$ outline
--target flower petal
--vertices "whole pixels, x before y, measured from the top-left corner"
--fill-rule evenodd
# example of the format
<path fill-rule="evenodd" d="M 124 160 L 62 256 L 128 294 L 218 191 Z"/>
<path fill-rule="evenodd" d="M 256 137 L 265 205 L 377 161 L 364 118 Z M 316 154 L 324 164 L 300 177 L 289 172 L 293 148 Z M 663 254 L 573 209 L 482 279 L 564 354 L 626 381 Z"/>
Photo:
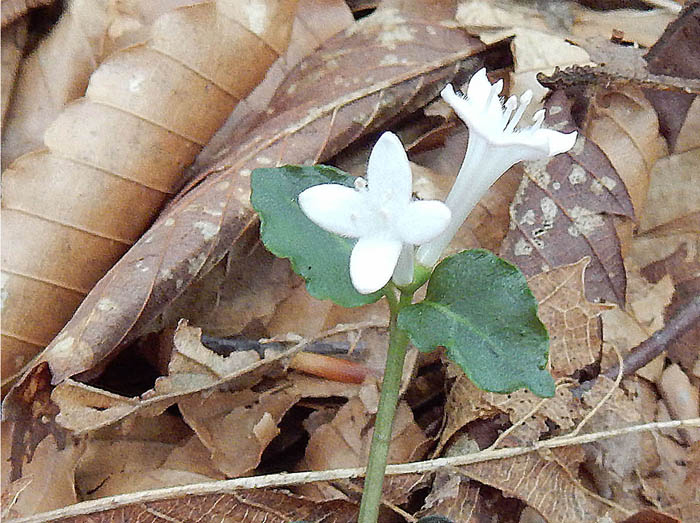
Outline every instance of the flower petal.
<path fill-rule="evenodd" d="M 301 209 L 308 218 L 320 227 L 330 232 L 349 237 L 360 237 L 363 233 L 362 226 L 367 220 L 363 219 L 369 211 L 367 203 L 367 196 L 349 187 L 337 184 L 321 184 L 309 188 L 300 193 L 298 199 Z"/>
<path fill-rule="evenodd" d="M 569 151 L 575 145 L 577 137 L 577 132 L 572 132 L 567 134 L 547 129 L 542 129 L 536 132 L 543 133 L 548 138 L 549 152 L 549 156 L 552 156 Z"/>
<path fill-rule="evenodd" d="M 427 242 L 435 238 L 446 228 L 450 221 L 451 215 L 451 211 L 443 202 L 433 200 L 429 201 L 412 201 L 407 208 L 405 214 L 398 219 L 394 226 L 403 242 L 413 245 L 419 245 Z"/>
<path fill-rule="evenodd" d="M 401 252 L 392 276 L 393 283 L 399 286 L 405 286 L 412 283 L 414 275 L 414 267 L 415 249 L 412 245 L 404 244 L 403 243 Z"/>
<path fill-rule="evenodd" d="M 363 294 L 370 294 L 382 288 L 391 278 L 403 246 L 399 240 L 391 240 L 375 237 L 364 237 L 359 239 L 352 251 L 350 262 L 350 274 L 353 285 L 357 291 Z"/>
<path fill-rule="evenodd" d="M 489 96 L 492 86 L 487 77 L 486 70 L 487 69 L 483 68 L 474 73 L 470 80 L 467 89 L 467 98 L 472 101 L 479 104 L 485 104 Z M 453 91 L 450 84 L 450 89 Z"/>
<path fill-rule="evenodd" d="M 398 137 L 390 132 L 384 132 L 373 148 L 370 155 L 367 172 L 367 179 L 370 196 L 378 207 L 382 207 L 388 202 L 406 202 L 410 200 L 412 192 L 412 174 L 406 153 L 402 144 Z"/>

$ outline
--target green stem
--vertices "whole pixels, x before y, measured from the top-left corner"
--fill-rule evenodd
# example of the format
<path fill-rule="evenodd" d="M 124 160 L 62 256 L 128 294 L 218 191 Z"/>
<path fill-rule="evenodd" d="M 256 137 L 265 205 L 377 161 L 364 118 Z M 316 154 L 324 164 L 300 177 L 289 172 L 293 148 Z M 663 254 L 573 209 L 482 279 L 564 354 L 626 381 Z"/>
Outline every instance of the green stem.
<path fill-rule="evenodd" d="M 407 334 L 396 327 L 396 322 L 399 311 L 404 307 L 410 305 L 412 300 L 412 293 L 402 293 L 397 303 L 395 299 L 389 300 L 391 313 L 389 334 L 390 340 L 380 398 L 376 418 L 359 515 L 358 523 L 376 523 L 378 516 L 382 493 L 382 488 L 391 438 L 393 422 L 398 398 L 407 346 L 409 341 Z"/>

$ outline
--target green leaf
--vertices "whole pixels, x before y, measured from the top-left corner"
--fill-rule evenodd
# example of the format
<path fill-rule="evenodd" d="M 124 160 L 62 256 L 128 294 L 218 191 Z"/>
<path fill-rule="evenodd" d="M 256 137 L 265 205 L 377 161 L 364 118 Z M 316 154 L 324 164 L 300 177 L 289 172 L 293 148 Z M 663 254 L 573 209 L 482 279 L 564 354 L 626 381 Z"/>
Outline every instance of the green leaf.
<path fill-rule="evenodd" d="M 320 165 L 316 166 L 285 166 L 277 168 L 261 168 L 253 170 L 251 184 L 251 203 L 261 218 L 261 238 L 267 249 L 278 257 L 290 259 L 294 271 L 306 280 L 308 293 L 319 299 L 329 299 L 344 307 L 356 307 L 377 301 L 384 295 L 380 292 L 367 295 L 360 294 L 352 285 L 349 270 L 350 255 L 356 241 L 323 230 L 307 218 L 298 204 L 298 195 L 307 188 L 320 184 L 335 183 L 353 187 L 355 178 L 335 168 Z"/>
<path fill-rule="evenodd" d="M 541 397 L 553 397 L 555 385 L 552 377 L 545 369 L 548 357 L 549 338 L 546 329 L 537 316 L 537 303 L 522 273 L 513 265 L 485 250 L 469 250 L 446 258 L 435 269 L 429 283 L 425 301 L 402 309 L 398 317 L 398 327 L 407 332 L 414 344 L 422 351 L 428 352 L 440 346 L 446 347 L 450 357 L 478 387 L 491 392 L 506 393 L 525 387 Z"/>

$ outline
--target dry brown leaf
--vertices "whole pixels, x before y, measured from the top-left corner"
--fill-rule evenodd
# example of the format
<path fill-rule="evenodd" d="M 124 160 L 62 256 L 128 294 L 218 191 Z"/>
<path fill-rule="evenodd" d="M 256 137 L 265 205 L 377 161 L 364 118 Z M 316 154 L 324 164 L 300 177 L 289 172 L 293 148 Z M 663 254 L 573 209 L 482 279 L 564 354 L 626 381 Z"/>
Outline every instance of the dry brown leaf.
<path fill-rule="evenodd" d="M 659 379 L 658 384 L 660 393 L 666 404 L 672 419 L 688 419 L 700 417 L 700 398 L 698 392 L 698 387 L 693 385 L 690 381 L 688 376 L 684 373 L 678 365 L 672 364 L 665 369 Z M 679 432 L 687 444 L 691 445 L 700 440 L 700 430 L 696 429 L 684 429 Z"/>
<path fill-rule="evenodd" d="M 611 91 L 600 90 L 592 97 L 587 116 L 587 122 L 583 129 L 587 137 L 598 145 L 609 159 L 615 170 L 622 179 L 629 194 L 637 216 L 642 216 L 649 184 L 651 171 L 657 160 L 667 155 L 667 148 L 664 140 L 659 134 L 659 126 L 656 113 L 640 89 L 633 87 Z"/>
<path fill-rule="evenodd" d="M 547 521 L 597 522 L 603 516 L 618 518 L 627 514 L 610 506 L 599 497 L 592 495 L 573 475 L 584 458 L 584 453 L 580 447 L 572 447 L 544 453 L 532 453 L 518 457 L 460 467 L 464 474 L 480 482 L 502 490 L 505 495 L 519 498 L 542 514 Z"/>
<path fill-rule="evenodd" d="M 307 291 L 303 280 L 299 280 L 287 299 L 280 303 L 275 312 L 265 327 L 272 337 L 294 333 L 304 337 L 312 337 L 321 332 L 327 324 L 327 317 L 334 304 L 329 300 L 319 300 L 311 296 Z"/>
<path fill-rule="evenodd" d="M 602 315 L 604 341 L 615 346 L 624 357 L 628 352 L 645 340 L 664 325 L 664 310 L 671 300 L 674 291 L 674 287 L 670 277 L 666 277 L 655 284 L 651 284 L 644 280 L 636 269 L 628 261 L 627 279 L 628 283 L 627 294 L 628 305 L 626 309 L 617 308 L 612 310 L 604 311 Z M 663 367 L 664 356 L 662 355 L 636 373 L 652 382 L 656 381 Z"/>
<path fill-rule="evenodd" d="M 475 523 L 481 521 L 489 515 L 496 515 L 486 513 L 481 503 L 480 488 L 463 476 L 452 471 L 438 471 L 433 482 L 431 491 L 426 497 L 422 509 L 418 514 L 421 518 L 428 516 L 441 516 L 460 523 Z"/>
<path fill-rule="evenodd" d="M 665 314 L 666 321 L 681 307 L 700 292 L 700 212 L 697 173 L 700 166 L 700 97 L 689 94 L 649 90 L 645 92 L 658 112 L 662 131 L 669 143 L 671 154 L 657 162 L 652 172 L 645 211 L 641 216 L 640 233 L 634 239 L 630 254 L 644 277 L 656 283 L 669 274 L 677 290 Z M 695 3 L 689 5 L 646 56 L 651 72 L 684 78 L 700 78 L 700 52 L 690 43 L 698 38 L 698 20 L 700 16 L 700 7 Z M 697 342 L 700 329 L 693 328 L 667 348 L 668 355 L 688 372 L 693 372 L 698 357 Z"/>
<path fill-rule="evenodd" d="M 622 521 L 621 523 L 681 523 L 681 520 L 671 517 L 664 513 L 649 509 L 645 509 L 636 513 Z"/>
<path fill-rule="evenodd" d="M 263 452 L 267 446 L 279 433 L 278 425 L 283 415 L 301 398 L 298 393 L 284 389 L 264 393 L 250 391 L 228 392 L 212 392 L 194 395 L 182 399 L 178 402 L 180 411 L 187 422 L 210 452 L 214 466 L 228 477 L 237 477 L 247 474 L 257 467 Z"/>
<path fill-rule="evenodd" d="M 217 354 L 201 344 L 201 330 L 187 326 L 184 321 L 175 333 L 174 348 L 168 367 L 168 375 L 158 378 L 153 388 L 138 398 L 130 398 L 115 394 L 71 380 L 66 380 L 53 390 L 52 399 L 61 409 L 56 421 L 63 427 L 75 434 L 82 434 L 112 425 L 136 413 L 149 416 L 159 415 L 170 406 L 192 394 L 212 389 L 224 385 L 231 391 L 246 389 L 256 384 L 267 374 L 280 375 L 289 356 L 284 352 L 261 360 L 256 351 L 235 352 L 226 357 Z"/>
<path fill-rule="evenodd" d="M 588 54 L 582 49 L 572 44 L 569 39 L 577 28 L 579 20 L 575 19 L 571 7 L 567 5 L 560 9 L 563 19 L 559 20 L 554 16 L 556 7 L 548 10 L 548 6 L 530 5 L 520 2 L 501 0 L 497 1 L 475 0 L 460 1 L 456 18 L 459 23 L 481 38 L 486 44 L 512 36 L 511 48 L 514 58 L 514 69 L 511 74 L 510 89 L 512 93 L 520 93 L 529 89 L 533 91 L 535 101 L 539 102 L 548 91 L 536 81 L 536 75 L 541 72 L 553 72 L 555 67 L 567 67 L 573 65 L 583 65 L 591 63 Z M 537 108 L 532 106 L 526 113 L 526 118 L 530 118 Z"/>
<path fill-rule="evenodd" d="M 682 79 L 700 79 L 700 52 L 695 44 L 700 38 L 699 22 L 700 18 L 700 6 L 695 2 L 688 2 L 686 7 L 674 22 L 668 26 L 661 38 L 654 44 L 645 57 L 650 73 L 665 75 Z M 684 126 L 688 109 L 697 97 L 689 92 L 669 92 L 649 90 L 645 93 L 658 113 L 662 134 L 667 138 L 670 148 L 674 151 L 688 150 L 677 142 L 679 130 Z M 697 131 L 692 136 L 697 140 Z"/>
<path fill-rule="evenodd" d="M 670 306 L 666 309 L 665 316 L 666 320 L 690 299 L 697 295 L 700 291 L 700 236 L 696 233 L 684 233 L 676 234 L 671 230 L 669 235 L 643 235 L 635 239 L 633 246 L 633 253 L 636 258 L 653 258 L 680 243 L 676 251 L 665 257 L 649 264 L 641 271 L 642 275 L 653 282 L 663 281 L 669 274 L 675 285 L 675 291 Z M 700 377 L 700 372 L 697 366 L 697 362 L 700 355 L 698 351 L 697 340 L 700 333 L 698 325 L 691 327 L 687 333 L 676 340 L 666 348 L 667 354 L 673 361 L 679 363 L 686 371 Z M 700 220 L 697 228 L 700 232 Z"/>
<path fill-rule="evenodd" d="M 240 102 L 225 123 L 208 143 L 188 170 L 194 175 L 198 172 L 204 172 L 226 149 L 231 144 L 250 131 L 265 118 L 264 112 L 275 94 L 276 90 L 288 74 L 299 62 L 321 46 L 327 40 L 341 31 L 348 29 L 355 21 L 346 2 L 342 0 L 299 0 L 289 45 L 285 54 L 278 59 L 269 69 L 263 82 L 245 99 Z M 313 19 L 313 24 L 308 22 Z"/>
<path fill-rule="evenodd" d="M 143 501 L 136 501 L 130 504 L 121 502 L 117 508 L 104 508 L 109 498 L 101 500 L 99 508 L 82 507 L 77 511 L 72 507 L 67 507 L 67 515 L 56 514 L 52 517 L 64 523 L 107 523 L 117 521 L 148 521 L 165 519 L 171 521 L 190 521 L 194 518 L 200 519 L 204 514 L 207 521 L 215 521 L 225 523 L 238 523 L 244 521 L 263 521 L 267 523 L 288 523 L 292 521 L 322 521 L 326 523 L 354 523 L 357 519 L 357 506 L 344 500 L 322 501 L 314 500 L 291 494 L 285 491 L 261 488 L 232 491 L 225 491 L 220 494 L 198 495 L 196 493 L 175 498 L 166 497 L 162 499 Z"/>
<path fill-rule="evenodd" d="M 221 471 L 216 468 L 212 460 L 211 453 L 196 435 L 192 435 L 185 443 L 180 445 L 173 449 L 166 459 L 161 468 L 165 470 L 178 470 L 196 474 L 219 480 L 225 479 L 225 475 Z"/>
<path fill-rule="evenodd" d="M 597 491 L 600 495 L 628 508 L 645 508 L 639 499 L 639 484 L 636 473 L 646 458 L 640 450 L 643 440 L 642 434 L 628 434 L 623 438 L 614 438 L 596 441 L 583 447 L 586 453 L 586 470 L 594 482 Z M 585 426 L 584 432 L 597 432 L 640 423 L 643 419 L 642 402 L 636 402 L 632 396 L 627 394 L 620 389 L 616 389 L 598 409 L 595 415 L 588 420 Z M 592 389 L 582 396 L 583 405 L 589 409 L 596 408 L 614 387 L 614 382 L 599 375 Z"/>
<path fill-rule="evenodd" d="M 680 445 L 671 437 L 663 435 L 654 435 L 652 439 L 652 446 L 646 451 L 654 454 L 657 460 L 656 466 L 640 472 L 642 488 L 641 494 L 657 508 L 680 518 L 685 522 L 698 522 L 698 515 L 697 508 L 700 503 L 700 490 L 697 486 L 698 463 L 693 457 L 693 448 L 688 449 Z"/>
<path fill-rule="evenodd" d="M 182 170 L 220 126 L 237 102 L 252 90 L 287 44 L 296 0 L 289 0 L 247 10 L 238 2 L 207 3 L 180 8 L 162 16 L 154 23 L 149 43 L 124 49 L 103 62 L 91 77 L 86 97 L 66 108 L 48 129 L 43 139 L 49 150 L 25 156 L 3 174 L 3 346 L 24 355 L 28 345 L 34 345 L 36 351 L 48 344 L 73 313 L 84 296 L 143 232 L 169 194 L 178 190 Z M 197 220 L 192 224 L 201 236 L 216 235 L 210 220 Z M 113 315 L 118 304 L 109 297 L 98 306 L 102 314 Z M 137 261 L 136 272 L 148 272 L 154 259 L 149 257 Z M 3 367 L 3 380 L 20 370 L 16 367 Z M 91 348 L 74 345 L 71 358 Z M 220 207 L 206 210 L 221 216 Z M 195 275 L 199 268 L 196 263 L 189 269 Z"/>
<path fill-rule="evenodd" d="M 51 4 L 54 0 L 2 0 L 1 9 L 2 25 L 3 31 L 8 24 L 9 24 L 32 9 Z"/>
<path fill-rule="evenodd" d="M 376 412 L 376 404 L 366 404 L 361 397 L 350 399 L 337 413 L 331 421 L 316 428 L 312 433 L 306 449 L 303 466 L 311 470 L 325 470 L 339 468 L 366 466 L 373 432 L 374 416 Z M 392 433 L 388 459 L 388 463 L 403 463 L 417 460 L 423 457 L 429 441 L 414 420 L 412 412 L 405 402 L 401 401 L 397 407 Z M 416 483 L 418 479 L 410 475 L 406 477 L 398 477 L 386 478 L 384 489 L 385 498 L 396 503 L 404 503 L 409 493 L 408 485 Z M 327 484 L 309 484 L 299 487 L 301 492 L 315 499 L 324 500 L 341 498 L 345 499 L 346 495 L 335 486 Z M 372 383 L 365 386 L 375 388 Z"/>
<path fill-rule="evenodd" d="M 270 110 L 274 116 L 256 130 L 250 139 L 235 147 L 219 172 L 213 172 L 172 204 L 153 226 L 99 283 L 66 328 L 49 346 L 41 359 L 49 361 L 56 382 L 94 366 L 121 344 L 129 341 L 193 280 L 205 273 L 221 259 L 241 232 L 255 227 L 257 222 L 249 206 L 249 175 L 252 168 L 283 163 L 303 163 L 323 160 L 356 137 L 380 126 L 390 118 L 421 106 L 462 68 L 471 71 L 482 59 L 470 57 L 485 47 L 461 31 L 440 25 L 406 21 L 395 11 L 381 16 L 369 17 L 349 34 L 329 41 L 324 48 L 302 63 L 283 85 Z M 365 66 L 370 49 L 376 53 L 378 67 L 369 75 Z"/>
<path fill-rule="evenodd" d="M 173 416 L 164 415 L 152 418 L 135 418 L 136 423 L 122 425 L 115 430 L 100 431 L 91 438 L 78 464 L 75 481 L 81 500 L 92 499 L 156 488 L 208 481 L 215 479 L 224 479 L 223 475 L 213 467 L 208 452 L 201 446 L 192 445 L 198 441 L 190 437 L 191 432 L 180 419 Z M 170 459 L 177 452 L 180 459 Z M 148 430 L 143 429 L 148 424 Z"/>
<path fill-rule="evenodd" d="M 3 430 L 3 435 L 11 435 L 11 440 L 3 439 L 2 455 L 10 455 L 9 466 L 2 467 L 4 472 L 9 471 L 9 480 L 14 481 L 21 477 L 24 463 L 31 461 L 35 450 L 41 441 L 48 435 L 52 435 L 59 450 L 66 446 L 67 434 L 56 422 L 56 417 L 59 412 L 59 408 L 50 398 L 51 388 L 50 384 L 51 376 L 47 364 L 40 364 L 31 370 L 24 381 L 15 391 L 16 402 L 14 413 L 3 412 L 3 422 L 12 423 Z"/>
<path fill-rule="evenodd" d="M 457 373 L 457 378 L 450 388 L 445 405 L 445 422 L 438 445 L 433 455 L 440 455 L 443 449 L 458 432 L 474 420 L 490 418 L 498 414 L 499 410 L 495 406 L 491 405 L 484 400 L 484 392 L 477 389 L 474 385 L 466 376 L 451 365 L 453 372 Z"/>
<path fill-rule="evenodd" d="M 584 277 L 590 260 L 583 259 L 578 262 L 542 273 L 529 279 L 528 283 L 538 301 L 538 314 L 550 333 L 550 353 L 549 364 L 552 374 L 556 377 L 567 376 L 578 370 L 599 360 L 600 356 L 601 341 L 599 315 L 613 306 L 596 304 L 587 301 L 584 292 Z"/>
<path fill-rule="evenodd" d="M 288 261 L 276 257 L 267 251 L 256 236 L 254 245 L 250 248 L 242 242 L 232 251 L 203 278 L 192 285 L 165 310 L 162 317 L 162 323 L 166 326 L 175 325 L 180 318 L 185 318 L 211 336 L 224 337 L 240 334 L 252 321 L 256 324 L 265 324 L 272 317 L 277 305 L 291 294 L 293 285 L 296 281 Z M 152 327 L 157 331 L 161 321 Z"/>
<path fill-rule="evenodd" d="M 68 103 L 83 96 L 90 76 L 103 59 L 117 48 L 122 48 L 146 39 L 148 35 L 144 29 L 154 20 L 145 20 L 145 14 L 156 16 L 184 4 L 184 0 L 164 0 L 153 2 L 147 7 L 144 2 L 128 2 L 84 0 L 72 0 L 51 32 L 30 56 L 23 61 L 12 104 L 3 128 L 2 143 L 2 168 L 4 169 L 22 154 L 44 148 L 43 136 L 45 131 Z"/>
<path fill-rule="evenodd" d="M 18 22 L 8 27 L 3 29 L 1 36 L 2 40 L 2 44 L 0 48 L 2 59 L 1 65 L 2 69 L 0 93 L 1 99 L 1 120 L 4 137 L 5 117 L 14 88 L 16 74 L 17 74 L 27 37 L 27 25 L 25 20 L 19 20 Z"/>
<path fill-rule="evenodd" d="M 615 164 L 626 161 L 622 151 L 613 163 L 610 154 L 605 154 L 589 134 L 580 131 L 572 151 L 540 162 L 529 162 L 525 168 L 526 174 L 511 207 L 511 229 L 501 248 L 501 253 L 514 262 L 529 276 L 578 260 L 585 256 L 591 257 L 591 263 L 586 273 L 585 288 L 588 299 L 592 301 L 608 300 L 622 305 L 625 298 L 625 273 L 620 250 L 620 245 L 612 215 L 632 217 L 633 209 L 624 178 L 620 178 Z M 548 101 L 550 125 L 559 130 L 575 130 L 570 111 L 573 103 L 559 90 Z M 615 114 L 630 110 L 629 103 L 623 106 L 627 98 L 616 94 L 620 102 L 609 106 L 606 111 Z M 641 117 L 651 118 L 647 106 Z M 641 111 L 628 115 L 628 120 Z M 642 178 L 649 171 L 641 170 Z M 657 133 L 655 137 L 657 144 L 660 139 Z M 602 135 L 611 141 L 611 135 Z"/>
<path fill-rule="evenodd" d="M 76 486 L 83 499 L 102 484 L 110 475 L 127 470 L 144 469 L 141 463 L 128 454 L 113 451 L 109 448 L 112 443 L 117 447 L 121 446 L 126 447 L 130 446 L 140 452 L 139 446 L 146 447 L 151 446 L 156 449 L 153 462 L 162 463 L 163 459 L 168 459 L 175 450 L 187 447 L 193 435 L 191 430 L 180 417 L 166 413 L 160 416 L 148 417 L 133 417 L 122 423 L 97 430 L 91 433 L 76 471 Z M 169 467 L 201 473 L 208 470 L 204 459 L 201 468 L 193 469 L 173 466 Z M 149 456 L 142 458 L 147 461 Z"/>
<path fill-rule="evenodd" d="M 3 422 L 2 431 L 2 482 L 3 502 L 7 497 L 10 505 L 3 504 L 3 518 L 28 516 L 40 512 L 48 511 L 78 502 L 74 486 L 74 472 L 78 461 L 83 451 L 83 446 L 70 444 L 61 450 L 57 449 L 57 444 L 53 437 L 46 438 L 40 443 L 33 454 L 31 461 L 25 464 L 22 477 L 11 483 L 10 478 L 10 467 L 6 465 L 10 461 L 11 436 L 13 429 L 8 422 Z"/>
<path fill-rule="evenodd" d="M 501 460 L 459 468 L 465 475 L 503 491 L 504 495 L 517 497 L 535 509 L 549 521 L 594 521 L 607 514 L 621 516 L 628 510 L 618 510 L 620 503 L 626 507 L 642 507 L 634 489 L 629 487 L 630 482 L 638 488 L 633 475 L 643 456 L 639 450 L 641 441 L 638 434 L 630 437 L 598 441 L 583 447 L 579 446 L 543 453 L 532 453 L 526 456 Z M 495 405 L 510 414 L 514 426 L 504 441 L 508 445 L 525 445 L 539 438 L 544 429 L 555 434 L 570 432 L 570 428 L 580 423 L 593 407 L 597 407 L 596 413 L 586 421 L 585 432 L 593 432 L 636 423 L 641 419 L 641 404 L 635 403 L 618 389 L 599 408 L 598 404 L 615 387 L 612 381 L 602 378 L 595 383 L 592 390 L 583 394 L 582 399 L 574 399 L 569 391 L 559 386 L 555 398 L 543 400 L 523 391 L 508 395 L 487 394 L 472 386 L 466 393 L 473 403 L 481 402 L 482 409 Z M 453 438 L 449 451 L 449 455 L 477 450 L 472 435 L 468 432 Z M 579 467 L 585 462 L 589 475 L 596 480 L 597 493 L 586 488 L 579 478 Z M 611 498 L 612 503 L 602 499 L 599 494 Z"/>

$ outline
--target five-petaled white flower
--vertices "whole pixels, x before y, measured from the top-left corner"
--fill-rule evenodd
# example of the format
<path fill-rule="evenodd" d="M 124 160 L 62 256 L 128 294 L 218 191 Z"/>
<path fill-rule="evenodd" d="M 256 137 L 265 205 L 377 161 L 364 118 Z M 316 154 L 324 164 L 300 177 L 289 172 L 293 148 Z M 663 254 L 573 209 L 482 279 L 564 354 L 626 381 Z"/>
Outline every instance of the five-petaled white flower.
<path fill-rule="evenodd" d="M 367 294 L 377 291 L 386 285 L 393 275 L 396 284 L 405 285 L 412 281 L 413 271 L 414 246 L 430 241 L 443 231 L 450 221 L 451 212 L 444 203 L 437 201 L 412 201 L 412 175 L 407 156 L 398 137 L 390 132 L 385 132 L 378 140 L 370 155 L 366 181 L 358 177 L 354 189 L 340 184 L 323 184 L 308 188 L 299 195 L 299 203 L 304 213 L 315 223 L 325 230 L 347 237 L 359 238 L 351 253 L 350 264 L 350 274 L 353 285 L 360 293 Z"/>
<path fill-rule="evenodd" d="M 507 170 L 519 161 L 541 159 L 565 152 L 572 148 L 576 140 L 576 132 L 566 134 L 552 130 L 540 128 L 546 114 L 543 109 L 535 113 L 533 126 L 522 129 L 515 129 L 532 97 L 531 91 L 527 91 L 520 97 L 519 104 L 516 96 L 511 96 L 504 104 L 499 97 L 503 84 L 501 80 L 492 85 L 488 80 L 485 69 L 480 69 L 470 80 L 465 98 L 457 94 L 449 83 L 441 93 L 442 98 L 449 104 L 469 128 L 469 140 L 466 155 L 455 183 L 445 202 L 452 212 L 451 222 L 441 235 L 430 242 L 420 247 L 416 255 L 417 261 L 426 267 L 432 267 L 470 212 L 494 182 Z"/>

